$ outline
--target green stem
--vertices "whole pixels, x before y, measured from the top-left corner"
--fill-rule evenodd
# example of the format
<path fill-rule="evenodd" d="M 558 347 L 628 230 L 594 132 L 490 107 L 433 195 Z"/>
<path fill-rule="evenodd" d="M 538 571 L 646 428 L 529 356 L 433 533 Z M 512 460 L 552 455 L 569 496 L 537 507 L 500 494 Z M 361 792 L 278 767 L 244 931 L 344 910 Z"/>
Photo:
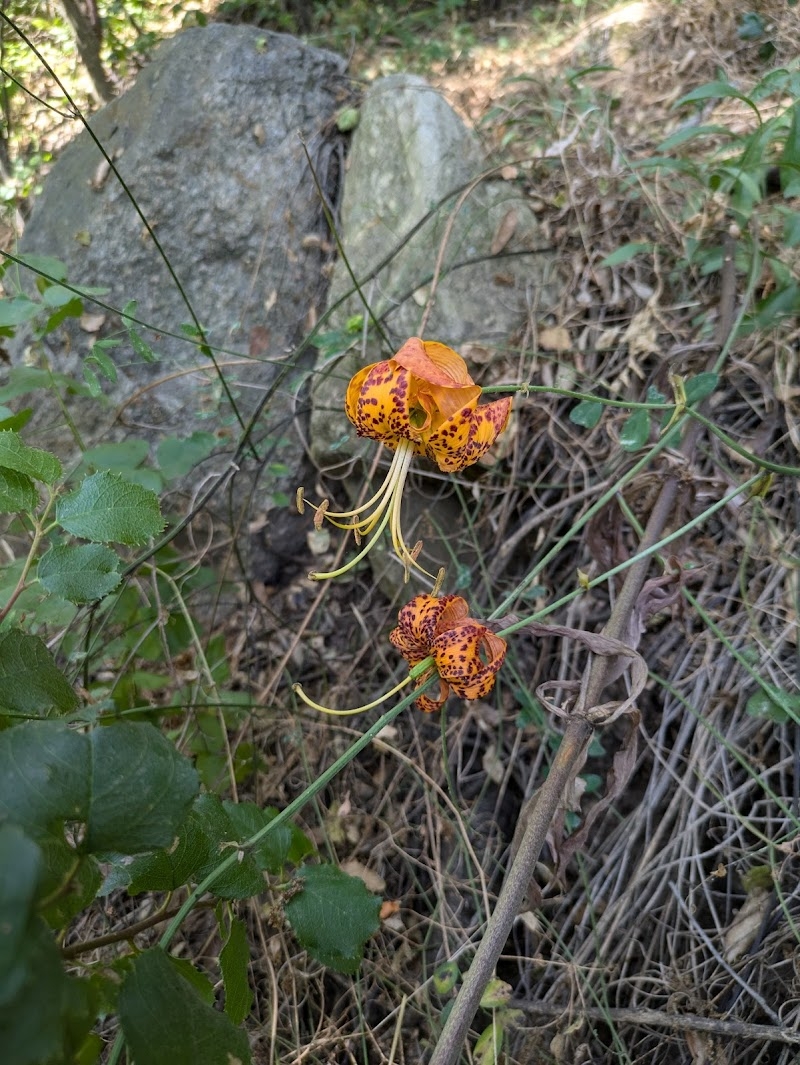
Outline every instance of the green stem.
<path fill-rule="evenodd" d="M 179 930 L 183 922 L 205 892 L 209 890 L 224 872 L 239 862 L 240 852 L 256 846 L 263 838 L 286 822 L 296 814 L 338 775 L 377 735 L 421 694 L 435 678 L 431 678 L 428 682 L 416 689 L 380 718 L 300 795 L 258 832 L 238 846 L 195 887 L 169 923 L 158 944 L 159 948 L 166 950 Z M 108 1060 L 108 1065 L 118 1065 L 125 1044 L 124 1035 L 120 1030 L 117 1035 Z"/>

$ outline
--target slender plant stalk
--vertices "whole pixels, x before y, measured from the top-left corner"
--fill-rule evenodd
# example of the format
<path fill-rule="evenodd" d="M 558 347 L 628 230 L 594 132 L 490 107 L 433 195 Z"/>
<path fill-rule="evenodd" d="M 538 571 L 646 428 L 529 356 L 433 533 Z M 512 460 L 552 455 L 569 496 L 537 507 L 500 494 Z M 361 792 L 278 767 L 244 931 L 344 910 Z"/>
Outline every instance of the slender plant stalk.
<path fill-rule="evenodd" d="M 593 656 L 588 663 L 581 688 L 548 776 L 524 813 L 527 824 L 515 857 L 472 963 L 445 1023 L 429 1065 L 456 1065 L 480 1000 L 493 974 L 532 876 L 546 839 L 546 835 L 566 788 L 581 765 L 593 730 L 588 714 L 599 703 L 613 660 L 606 656 Z M 708 368 L 714 371 L 720 370 L 749 300 L 756 275 L 756 265 L 751 271 L 748 296 L 743 302 L 739 315 L 735 315 L 735 287 L 734 248 L 730 239 L 727 243 L 719 330 L 716 337 L 721 351 Z M 630 617 L 645 580 L 650 563 L 650 554 L 631 565 L 602 635 L 619 640 L 624 638 Z M 679 486 L 678 475 L 672 475 L 665 480 L 652 511 L 639 548 L 640 553 L 646 552 L 659 542 L 674 506 Z M 687 459 L 692 455 L 703 427 L 698 420 L 690 420 L 680 450 Z M 685 423 L 690 415 L 682 413 L 673 429 Z"/>

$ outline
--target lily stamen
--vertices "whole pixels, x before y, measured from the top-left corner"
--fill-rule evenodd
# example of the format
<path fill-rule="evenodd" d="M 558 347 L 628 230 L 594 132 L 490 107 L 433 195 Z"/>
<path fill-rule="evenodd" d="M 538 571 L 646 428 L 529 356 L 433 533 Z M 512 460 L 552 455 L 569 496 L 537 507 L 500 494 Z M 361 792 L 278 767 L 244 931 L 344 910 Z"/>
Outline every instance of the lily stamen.
<path fill-rule="evenodd" d="M 414 453 L 411 441 L 402 441 L 395 452 L 389 473 L 384 480 L 381 490 L 367 503 L 349 512 L 332 512 L 327 509 L 325 501 L 316 508 L 315 526 L 320 515 L 339 528 L 353 532 L 358 545 L 363 538 L 369 537 L 365 546 L 354 558 L 334 571 L 308 573 L 311 580 L 329 579 L 342 575 L 361 560 L 373 547 L 388 524 L 394 550 L 404 566 L 406 582 L 412 568 L 434 580 L 434 575 L 425 570 L 416 560 L 423 546 L 421 540 L 410 550 L 402 536 L 401 513 L 402 493 Z M 370 515 L 343 524 L 339 519 L 351 517 L 355 519 L 377 500 L 377 505 Z"/>
<path fill-rule="evenodd" d="M 367 536 L 369 542 L 349 563 L 329 573 L 310 573 L 311 579 L 328 579 L 345 573 L 369 552 L 387 525 L 395 551 L 403 565 L 407 582 L 412 568 L 430 578 L 436 579 L 416 561 L 422 548 L 421 541 L 410 550 L 403 539 L 401 524 L 401 497 L 413 455 L 423 455 L 445 473 L 457 472 L 481 459 L 507 424 L 511 407 L 510 397 L 479 405 L 481 390 L 473 381 L 461 356 L 442 343 L 411 338 L 389 359 L 365 367 L 352 377 L 346 393 L 345 410 L 359 435 L 378 440 L 395 452 L 389 471 L 378 491 L 366 502 L 347 512 L 330 512 L 327 500 L 315 506 L 314 526 L 319 529 L 325 521 L 354 534 L 357 546 Z M 301 489 L 296 499 L 301 513 L 306 501 Z"/>

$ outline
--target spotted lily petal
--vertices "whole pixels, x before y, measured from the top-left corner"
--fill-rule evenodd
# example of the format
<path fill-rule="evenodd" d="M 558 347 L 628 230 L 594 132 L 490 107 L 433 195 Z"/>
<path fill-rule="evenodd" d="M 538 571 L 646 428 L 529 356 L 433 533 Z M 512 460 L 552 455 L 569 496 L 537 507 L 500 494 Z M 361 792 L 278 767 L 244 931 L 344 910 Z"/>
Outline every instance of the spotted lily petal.
<path fill-rule="evenodd" d="M 506 641 L 492 632 L 485 626 L 468 617 L 467 619 L 437 636 L 431 646 L 440 678 L 451 687 L 454 693 L 466 699 L 484 698 L 493 688 L 496 676 L 505 658 L 507 647 Z"/>
<path fill-rule="evenodd" d="M 421 695 L 417 701 L 418 707 L 427 713 L 441 708 L 451 690 L 465 699 L 483 698 L 490 692 L 506 655 L 506 642 L 479 622 L 468 616 L 469 609 L 465 599 L 455 595 L 438 597 L 423 594 L 416 596 L 398 614 L 398 626 L 390 635 L 390 640 L 412 667 L 433 656 L 439 676 L 439 696 Z M 430 678 L 433 668 L 417 679 L 424 681 Z"/>
<path fill-rule="evenodd" d="M 407 340 L 394 356 L 394 360 L 402 367 L 412 372 L 415 376 L 432 385 L 438 385 L 446 388 L 461 387 L 475 384 L 468 372 L 466 362 L 454 350 L 439 342 L 425 341 L 415 337 Z"/>
<path fill-rule="evenodd" d="M 504 398 L 478 407 L 475 402 L 461 409 L 427 437 L 424 454 L 444 472 L 456 472 L 478 461 L 489 449 L 509 422 L 512 398 Z"/>
<path fill-rule="evenodd" d="M 398 627 L 390 633 L 390 641 L 409 662 L 412 667 L 431 654 L 430 647 L 437 634 L 443 631 L 467 617 L 469 609 L 465 600 L 461 597 L 454 595 L 439 597 L 423 594 L 416 596 L 400 610 L 398 617 Z"/>

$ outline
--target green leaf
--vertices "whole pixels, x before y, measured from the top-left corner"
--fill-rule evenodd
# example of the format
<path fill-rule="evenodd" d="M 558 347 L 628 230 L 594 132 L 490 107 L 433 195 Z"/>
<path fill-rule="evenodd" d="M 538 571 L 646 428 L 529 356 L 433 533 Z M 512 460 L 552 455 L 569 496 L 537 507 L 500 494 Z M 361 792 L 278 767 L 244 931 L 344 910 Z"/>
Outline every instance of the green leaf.
<path fill-rule="evenodd" d="M 35 510 L 39 501 L 38 492 L 32 479 L 26 475 L 0 466 L 0 513 L 11 513 L 24 512 L 29 513 Z"/>
<path fill-rule="evenodd" d="M 618 265 L 626 262 L 641 254 L 645 253 L 651 254 L 655 246 L 649 242 L 631 242 L 623 245 L 604 258 L 598 265 L 608 267 Z"/>
<path fill-rule="evenodd" d="M 132 326 L 125 322 L 130 340 L 135 353 L 140 358 L 147 363 L 153 363 L 157 361 L 158 357 L 151 347 L 147 344 L 137 331 Z"/>
<path fill-rule="evenodd" d="M 573 423 L 589 429 L 594 428 L 599 422 L 603 413 L 603 404 L 597 401 L 589 400 L 585 400 L 580 402 L 570 411 L 569 418 Z"/>
<path fill-rule="evenodd" d="M 27 964 L 25 940 L 34 910 L 34 902 L 43 871 L 43 860 L 40 848 L 16 825 L 2 824 L 0 828 L 0 1003 L 4 1003 L 17 993 L 26 975 Z"/>
<path fill-rule="evenodd" d="M 56 519 L 66 531 L 93 541 L 105 542 L 112 541 L 131 545 L 140 544 L 163 531 L 165 523 L 161 515 L 157 496 L 152 492 L 137 485 L 130 484 L 118 475 L 103 471 L 87 477 L 76 491 L 58 501 Z"/>
<path fill-rule="evenodd" d="M 102 879 L 97 860 L 91 855 L 80 855 L 65 837 L 60 826 L 55 832 L 37 836 L 37 841 L 42 851 L 44 866 L 44 873 L 40 889 L 40 896 L 50 900 L 45 908 L 40 906 L 39 913 L 51 927 L 58 930 L 62 929 L 79 913 L 88 907 L 95 898 Z"/>
<path fill-rule="evenodd" d="M 85 360 L 85 364 L 91 363 L 96 364 L 99 370 L 108 381 L 115 382 L 117 379 L 117 372 L 116 365 L 106 352 L 111 350 L 122 342 L 115 338 L 108 338 L 105 340 L 96 342 L 92 347 L 89 355 Z"/>
<path fill-rule="evenodd" d="M 791 106 L 791 122 L 778 162 L 779 167 L 786 168 L 789 172 L 781 183 L 785 186 L 791 183 L 800 164 L 800 107 L 797 101 Z"/>
<path fill-rule="evenodd" d="M 26 723 L 0 732 L 0 819 L 14 822 L 35 837 L 47 832 L 50 825 L 67 820 L 83 820 L 88 806 L 90 763 L 86 738 L 59 722 L 42 721 Z"/>
<path fill-rule="evenodd" d="M 59 545 L 52 548 L 38 561 L 38 577 L 45 590 L 77 604 L 82 604 L 102 599 L 119 585 L 121 577 L 118 571 L 119 558 L 113 550 L 101 544 L 86 544 L 82 545 Z"/>
<path fill-rule="evenodd" d="M 100 444 L 85 451 L 82 458 L 82 464 L 92 467 L 96 470 L 107 470 L 120 473 L 138 467 L 148 457 L 150 448 L 148 442 L 137 437 L 129 440 L 113 443 Z"/>
<path fill-rule="evenodd" d="M 258 867 L 276 875 L 280 873 L 288 862 L 296 864 L 315 849 L 313 844 L 304 833 L 293 825 L 283 823 L 266 835 L 251 851 Z M 247 802 L 236 803 L 225 799 L 223 806 L 233 825 L 236 839 L 242 841 L 252 837 L 279 814 L 276 808 L 266 808 L 262 809 L 255 804 Z"/>
<path fill-rule="evenodd" d="M 33 412 L 32 408 L 24 408 L 12 415 L 4 406 L 3 411 L 8 412 L 8 416 L 4 417 L 0 421 L 0 430 L 13 430 L 18 432 L 26 425 L 32 416 Z"/>
<path fill-rule="evenodd" d="M 78 706 L 78 699 L 64 675 L 58 668 L 46 645 L 38 637 L 13 629 L 0 635 L 0 705 L 5 711 L 18 714 L 44 717 L 52 713 L 65 714 L 72 712 Z"/>
<path fill-rule="evenodd" d="M 796 722 L 800 721 L 800 694 L 787 692 L 769 684 L 766 688 L 759 687 L 756 691 L 748 700 L 745 708 L 748 715 L 757 718 L 765 718 L 773 721 L 778 724 L 785 724 L 789 719 Z"/>
<path fill-rule="evenodd" d="M 165 479 L 170 480 L 187 475 L 200 461 L 207 457 L 220 443 L 213 433 L 197 431 L 187 438 L 169 437 L 161 442 L 157 450 L 157 461 Z"/>
<path fill-rule="evenodd" d="M 174 846 L 124 862 L 117 863 L 101 889 L 104 895 L 119 887 L 126 887 L 132 896 L 147 891 L 170 891 L 191 882 L 198 883 L 231 853 L 231 847 L 241 840 L 217 796 L 204 793 L 196 798 L 188 817 L 178 830 L 178 840 Z M 230 869 L 221 875 L 211 889 L 217 896 L 225 898 L 247 898 L 264 891 L 264 880 L 252 856 L 246 855 Z"/>
<path fill-rule="evenodd" d="M 628 417 L 622 427 L 620 435 L 620 445 L 625 451 L 632 452 L 640 449 L 647 444 L 650 434 L 650 417 L 648 411 L 643 409 L 638 409 Z"/>
<path fill-rule="evenodd" d="M 25 445 L 17 432 L 5 430 L 0 432 L 0 466 L 16 471 L 37 480 L 52 484 L 61 476 L 62 468 L 58 459 L 48 452 Z"/>
<path fill-rule="evenodd" d="M 228 856 L 238 843 L 242 841 L 229 815 L 216 795 L 202 794 L 196 802 L 194 812 L 201 822 L 202 828 L 211 844 L 209 859 L 199 865 L 193 875 L 196 880 L 201 881 L 219 865 L 222 860 Z M 264 878 L 251 854 L 245 855 L 215 881 L 210 890 L 220 898 L 245 898 L 254 896 L 264 890 Z"/>
<path fill-rule="evenodd" d="M 220 964 L 225 992 L 225 1012 L 233 1024 L 239 1026 L 249 1014 L 253 1003 L 253 994 L 249 980 L 250 952 L 246 927 L 243 921 L 235 917 L 231 917 L 229 934 L 220 954 Z"/>
<path fill-rule="evenodd" d="M 719 375 L 713 372 L 704 372 L 687 379 L 685 383 L 686 400 L 688 405 L 692 405 L 698 403 L 713 393 L 719 382 Z"/>
<path fill-rule="evenodd" d="M 0 999 L 0 1035 L 3 1065 L 40 1065 L 44 1063 L 69 1061 L 64 1052 L 67 1039 L 67 1011 L 74 1009 L 76 1026 L 85 1018 L 85 986 L 65 976 L 58 950 L 49 931 L 40 919 L 29 929 L 24 942 L 24 968 L 23 979 L 15 993 Z"/>
<path fill-rule="evenodd" d="M 154 948 L 139 955 L 134 961 L 120 991 L 119 1010 L 122 1029 L 137 1065 L 249 1065 L 251 1058 L 246 1032 L 234 1026 L 226 1015 L 207 1005 L 194 989 L 174 968 L 162 950 Z"/>
<path fill-rule="evenodd" d="M 743 40 L 756 40 L 763 36 L 765 32 L 765 25 L 763 20 L 758 13 L 751 11 L 743 14 L 740 22 L 737 28 L 737 36 Z"/>
<path fill-rule="evenodd" d="M 800 243 L 800 212 L 793 211 L 786 214 L 784 219 L 783 234 L 783 243 L 788 247 L 797 247 Z"/>
<path fill-rule="evenodd" d="M 0 329 L 11 328 L 32 320 L 41 309 L 39 304 L 25 297 L 20 296 L 7 299 L 0 299 Z"/>
<path fill-rule="evenodd" d="M 83 851 L 113 851 L 130 854 L 170 845 L 197 790 L 197 775 L 192 767 L 157 729 L 145 723 L 120 723 L 93 729 L 89 735 L 78 734 L 59 722 L 30 722 L 0 733 L 0 817 L 15 822 L 36 837 L 62 821 L 86 822 Z"/>
<path fill-rule="evenodd" d="M 72 290 L 61 285 L 53 284 L 43 289 L 42 296 L 44 305 L 54 309 L 61 308 L 70 303 L 76 300 L 80 305 L 80 301 Z"/>
<path fill-rule="evenodd" d="M 676 108 L 691 102 L 697 102 L 709 99 L 717 99 L 732 98 L 740 100 L 745 103 L 753 110 L 760 121 L 760 114 L 756 106 L 751 99 L 726 81 L 714 81 L 700 86 L 678 99 L 672 106 Z"/>
<path fill-rule="evenodd" d="M 301 867 L 295 875 L 294 883 L 303 889 L 288 900 L 285 906 L 286 915 L 299 942 L 311 955 L 323 964 L 342 973 L 354 974 L 362 961 L 365 942 L 379 929 L 380 898 L 368 892 L 363 882 L 328 864 Z"/>
<path fill-rule="evenodd" d="M 21 263 L 29 268 L 37 274 L 48 275 L 49 280 L 57 282 L 67 280 L 67 269 L 65 264 L 57 258 L 45 255 L 31 254 L 22 254 L 18 256 Z"/>
<path fill-rule="evenodd" d="M 684 127 L 676 131 L 659 144 L 656 151 L 661 152 L 669 151 L 695 138 L 705 136 L 731 136 L 731 132 L 728 127 L 716 124 Z"/>
<path fill-rule="evenodd" d="M 96 728 L 85 738 L 91 749 L 91 778 L 85 847 L 93 852 L 112 851 L 133 854 L 171 844 L 198 790 L 197 774 L 187 759 L 153 726 L 143 723 L 116 723 L 112 726 Z"/>

